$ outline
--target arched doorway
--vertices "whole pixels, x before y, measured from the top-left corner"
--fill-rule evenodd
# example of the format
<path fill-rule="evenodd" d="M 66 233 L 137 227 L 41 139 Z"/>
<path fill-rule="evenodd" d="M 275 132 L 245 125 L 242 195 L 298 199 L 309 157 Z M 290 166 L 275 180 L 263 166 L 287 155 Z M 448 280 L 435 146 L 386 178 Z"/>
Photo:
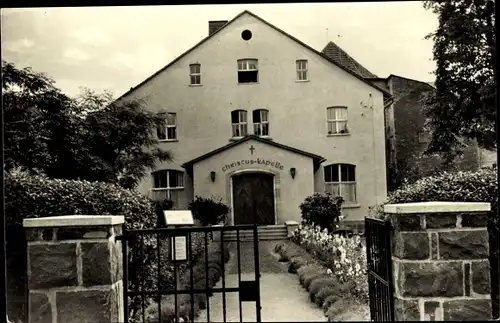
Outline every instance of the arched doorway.
<path fill-rule="evenodd" d="M 242 224 L 275 225 L 275 207 L 274 184 L 274 175 L 262 172 L 253 172 L 249 173 L 236 174 L 232 176 L 233 215 L 235 225 Z"/>

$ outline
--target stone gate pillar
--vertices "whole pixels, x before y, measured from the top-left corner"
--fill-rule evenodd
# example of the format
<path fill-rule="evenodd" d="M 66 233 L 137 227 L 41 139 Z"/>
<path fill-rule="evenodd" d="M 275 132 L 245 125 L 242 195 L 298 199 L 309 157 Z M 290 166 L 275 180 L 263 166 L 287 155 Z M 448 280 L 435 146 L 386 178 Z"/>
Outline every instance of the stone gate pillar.
<path fill-rule="evenodd" d="M 394 301 L 395 305 L 395 319 L 399 321 L 418 321 L 487 320 L 492 318 L 490 291 L 489 246 L 487 219 L 491 203 L 439 202 L 425 202 L 423 203 L 413 203 L 385 205 L 384 211 L 394 226 L 394 233 L 392 241 L 393 263 L 393 279 L 395 287 Z"/>
<path fill-rule="evenodd" d="M 27 260 L 29 304 L 28 323 L 58 323 L 123 322 L 123 312 L 122 252 L 120 241 L 115 241 L 115 236 L 121 234 L 124 216 L 74 215 L 76 216 L 65 216 L 25 219 L 23 224 L 26 230 L 28 262 Z"/>

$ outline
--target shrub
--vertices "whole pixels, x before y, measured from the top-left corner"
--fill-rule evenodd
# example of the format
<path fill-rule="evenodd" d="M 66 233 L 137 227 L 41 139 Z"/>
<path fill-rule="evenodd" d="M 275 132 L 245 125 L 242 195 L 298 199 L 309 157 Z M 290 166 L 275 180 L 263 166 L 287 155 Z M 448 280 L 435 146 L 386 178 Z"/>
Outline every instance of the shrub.
<path fill-rule="evenodd" d="M 299 256 L 295 256 L 290 259 L 288 270 L 289 273 L 297 273 L 297 270 L 308 263 L 305 259 Z"/>
<path fill-rule="evenodd" d="M 342 197 L 335 197 L 328 193 L 315 193 L 305 199 L 303 203 L 301 203 L 299 207 L 301 211 L 303 224 L 310 225 L 317 225 L 324 229 L 326 229 L 330 232 L 334 230 L 338 227 L 338 223 L 341 218 L 341 206 L 343 202 Z"/>
<path fill-rule="evenodd" d="M 315 304 L 321 308 L 326 298 L 330 296 L 338 296 L 339 294 L 338 290 L 333 286 L 323 286 L 325 287 L 321 288 L 319 292 L 315 295 L 314 300 Z"/>
<path fill-rule="evenodd" d="M 333 322 L 337 321 L 336 316 L 342 312 L 344 310 L 350 305 L 349 302 L 343 299 L 339 299 L 331 305 L 328 309 L 326 313 L 327 319 L 328 317 L 328 322 Z"/>
<path fill-rule="evenodd" d="M 192 211 L 193 218 L 199 221 L 204 226 L 210 225 L 214 225 L 218 224 L 223 221 L 230 210 L 228 206 L 222 202 L 222 199 L 213 197 L 211 198 L 205 198 L 200 196 L 196 196 L 194 201 L 189 204 L 188 209 Z"/>
<path fill-rule="evenodd" d="M 326 314 L 329 308 L 335 303 L 339 300 L 341 299 L 339 295 L 331 295 L 327 297 L 326 298 L 323 303 L 322 308 L 325 314 Z"/>
<path fill-rule="evenodd" d="M 338 281 L 337 281 L 330 277 L 319 277 L 321 278 L 314 279 L 311 283 L 309 287 L 309 291 L 310 297 L 313 302 L 315 301 L 316 294 L 324 287 L 335 287 L 339 284 Z"/>
<path fill-rule="evenodd" d="M 303 285 L 306 290 L 309 291 L 310 284 L 311 284 L 313 280 L 321 278 L 329 278 L 329 277 L 325 272 L 325 270 L 320 271 L 322 272 L 317 272 L 305 274 L 305 276 L 303 280 Z"/>
<path fill-rule="evenodd" d="M 297 272 L 299 279 L 300 284 L 304 286 L 304 282 L 305 278 L 309 277 L 316 274 L 320 273 L 323 271 L 323 267 L 318 264 L 308 264 L 298 269 Z"/>

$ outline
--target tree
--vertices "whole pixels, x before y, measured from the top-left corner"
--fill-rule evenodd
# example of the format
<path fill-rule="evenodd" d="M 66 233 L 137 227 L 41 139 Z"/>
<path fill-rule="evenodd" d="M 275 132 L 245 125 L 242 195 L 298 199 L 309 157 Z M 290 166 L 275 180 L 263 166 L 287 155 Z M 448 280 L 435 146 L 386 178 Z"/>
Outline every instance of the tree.
<path fill-rule="evenodd" d="M 168 161 L 172 159 L 171 152 L 158 149 L 158 141 L 154 135 L 156 127 L 165 127 L 165 120 L 161 113 L 148 112 L 139 101 L 113 101 L 112 94 L 105 92 L 100 94 L 86 88 L 82 88 L 82 94 L 76 98 L 71 98 L 65 95 L 55 86 L 55 82 L 43 73 L 34 72 L 31 68 L 17 69 L 14 64 L 2 61 L 2 92 L 5 128 L 5 150 L 6 170 L 22 167 L 32 172 L 43 173 L 52 178 L 80 179 L 84 180 L 112 182 L 128 188 L 134 187 L 147 172 L 151 168 L 159 161 Z"/>
<path fill-rule="evenodd" d="M 439 1 L 425 1 L 424 6 L 438 15 L 439 25 L 436 31 L 426 37 L 434 41 L 433 56 L 434 60 L 437 64 L 435 85 L 437 90 L 425 99 L 424 112 L 429 119 L 428 125 L 432 132 L 431 140 L 426 153 L 440 153 L 445 155 L 445 159 L 452 163 L 454 155 L 460 152 L 464 140 L 476 140 L 480 147 L 488 149 L 496 149 L 495 119 L 496 115 L 495 98 L 496 94 L 495 72 L 496 66 L 495 5 L 494 1 L 486 0 L 441 0 Z"/>

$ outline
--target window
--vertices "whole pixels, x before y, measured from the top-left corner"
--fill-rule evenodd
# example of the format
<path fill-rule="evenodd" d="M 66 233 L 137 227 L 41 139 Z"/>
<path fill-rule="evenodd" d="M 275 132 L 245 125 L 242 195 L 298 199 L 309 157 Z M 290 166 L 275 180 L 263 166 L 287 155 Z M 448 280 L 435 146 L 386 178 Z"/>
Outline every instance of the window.
<path fill-rule="evenodd" d="M 176 113 L 167 113 L 165 116 L 166 121 L 165 122 L 165 128 L 157 128 L 157 136 L 159 140 L 177 140 L 176 131 Z"/>
<path fill-rule="evenodd" d="M 254 109 L 253 114 L 254 134 L 260 136 L 269 136 L 269 125 L 268 114 L 268 110 L 258 109 L 260 110 L 255 110 Z"/>
<path fill-rule="evenodd" d="M 325 166 L 324 171 L 325 191 L 330 193 L 335 196 L 342 196 L 346 204 L 351 204 L 356 203 L 356 189 L 355 170 L 355 166 L 350 164 L 332 164 L 334 165 Z"/>
<path fill-rule="evenodd" d="M 153 200 L 164 200 L 166 199 L 174 201 L 174 205 L 178 205 L 183 196 L 182 197 L 184 186 L 184 172 L 176 170 L 159 170 L 152 173 L 154 182 L 153 195 Z"/>
<path fill-rule="evenodd" d="M 258 82 L 258 60 L 256 59 L 241 59 L 243 60 L 238 60 L 238 83 L 254 83 Z"/>
<path fill-rule="evenodd" d="M 327 114 L 328 134 L 343 134 L 348 133 L 347 124 L 347 107 L 327 107 Z"/>
<path fill-rule="evenodd" d="M 191 64 L 190 67 L 190 84 L 193 85 L 201 85 L 201 64 Z"/>
<path fill-rule="evenodd" d="M 308 80 L 307 69 L 307 60 L 298 60 L 296 61 L 297 79 L 299 81 L 304 81 Z"/>
<path fill-rule="evenodd" d="M 235 110 L 231 112 L 232 134 L 233 137 L 242 137 L 247 135 L 247 111 L 243 110 Z"/>

